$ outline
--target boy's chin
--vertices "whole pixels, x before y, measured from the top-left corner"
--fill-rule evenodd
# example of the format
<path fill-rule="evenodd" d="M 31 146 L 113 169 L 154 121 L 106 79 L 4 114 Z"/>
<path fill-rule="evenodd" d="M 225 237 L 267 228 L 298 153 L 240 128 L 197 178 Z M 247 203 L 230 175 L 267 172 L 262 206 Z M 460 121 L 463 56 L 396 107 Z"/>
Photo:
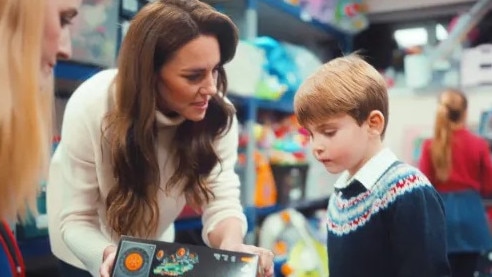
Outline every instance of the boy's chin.
<path fill-rule="evenodd" d="M 341 173 L 346 170 L 342 168 L 338 168 L 330 167 L 325 166 L 325 169 L 331 174 L 332 174 L 336 175 Z"/>

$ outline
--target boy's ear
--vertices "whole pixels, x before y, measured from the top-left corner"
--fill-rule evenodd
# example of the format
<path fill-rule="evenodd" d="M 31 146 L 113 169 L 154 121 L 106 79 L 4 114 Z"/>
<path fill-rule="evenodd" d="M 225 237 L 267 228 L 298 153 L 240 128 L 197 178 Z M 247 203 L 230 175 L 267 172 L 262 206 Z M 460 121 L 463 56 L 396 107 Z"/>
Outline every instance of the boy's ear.
<path fill-rule="evenodd" d="M 370 133 L 376 135 L 381 135 L 383 131 L 385 123 L 385 119 L 383 114 L 378 110 L 374 110 L 372 111 L 371 111 L 368 117 L 367 121 L 369 128 Z"/>

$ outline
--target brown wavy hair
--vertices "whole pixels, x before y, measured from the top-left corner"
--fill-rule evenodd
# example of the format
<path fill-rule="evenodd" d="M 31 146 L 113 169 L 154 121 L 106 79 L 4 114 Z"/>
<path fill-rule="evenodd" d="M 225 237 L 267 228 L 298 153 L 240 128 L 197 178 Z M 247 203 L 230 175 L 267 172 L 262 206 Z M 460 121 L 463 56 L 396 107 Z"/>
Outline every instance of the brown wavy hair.
<path fill-rule="evenodd" d="M 438 180 L 442 181 L 446 181 L 449 176 L 451 168 L 452 154 L 451 150 L 452 140 L 452 134 L 454 127 L 465 119 L 465 114 L 467 110 L 467 99 L 463 92 L 453 89 L 449 89 L 441 94 L 439 98 L 439 105 L 436 115 L 434 131 L 434 137 L 431 146 L 431 160 Z"/>
<path fill-rule="evenodd" d="M 212 97 L 204 119 L 198 122 L 187 120 L 178 127 L 173 142 L 173 146 L 176 169 L 166 185 L 166 189 L 180 185 L 187 201 L 197 208 L 215 197 L 205 183 L 207 176 L 220 161 L 214 149 L 214 141 L 230 128 L 235 110 L 232 105 L 226 103 L 223 97 L 227 88 L 227 81 L 223 65 L 232 59 L 235 53 L 238 40 L 238 30 L 230 18 L 216 11 L 208 5 L 196 0 L 160 0 L 146 5 L 134 18 L 120 49 L 118 72 L 114 82 L 115 98 L 115 106 L 107 115 L 103 129 L 105 141 L 109 146 L 113 172 L 117 184 L 109 192 L 106 200 L 107 220 L 114 232 L 119 235 L 123 234 L 144 237 L 148 237 L 155 233 L 160 218 L 156 194 L 160 188 L 159 165 L 155 150 L 156 136 L 156 125 L 155 121 L 158 73 L 175 52 L 187 43 L 201 35 L 214 35 L 219 43 L 221 60 L 219 65 L 217 87 L 219 93 Z"/>

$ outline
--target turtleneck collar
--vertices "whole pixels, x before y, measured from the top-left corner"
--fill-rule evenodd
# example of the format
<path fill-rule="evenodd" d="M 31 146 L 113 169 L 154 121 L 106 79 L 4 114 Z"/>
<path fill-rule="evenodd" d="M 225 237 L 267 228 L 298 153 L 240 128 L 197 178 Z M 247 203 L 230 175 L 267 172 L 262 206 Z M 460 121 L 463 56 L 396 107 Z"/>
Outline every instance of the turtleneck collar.
<path fill-rule="evenodd" d="M 155 115 L 157 127 L 160 128 L 168 127 L 172 126 L 176 126 L 180 124 L 185 121 L 185 118 L 180 115 L 177 115 L 172 117 L 164 115 L 163 113 L 157 110 L 156 109 Z"/>

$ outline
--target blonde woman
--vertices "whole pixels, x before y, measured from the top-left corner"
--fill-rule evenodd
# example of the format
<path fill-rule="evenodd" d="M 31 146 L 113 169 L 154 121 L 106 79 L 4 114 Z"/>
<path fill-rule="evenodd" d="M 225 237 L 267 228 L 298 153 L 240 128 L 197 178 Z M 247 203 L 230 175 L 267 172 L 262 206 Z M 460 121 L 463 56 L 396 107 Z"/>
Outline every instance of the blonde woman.
<path fill-rule="evenodd" d="M 484 209 L 481 199 L 481 194 L 488 195 L 492 194 L 492 166 L 488 144 L 485 140 L 472 133 L 466 128 L 467 98 L 460 90 L 448 90 L 440 95 L 436 117 L 434 137 L 424 142 L 420 165 L 421 170 L 440 193 L 444 203 L 446 212 L 448 253 L 451 268 L 452 276 L 473 276 L 477 266 L 477 262 L 480 252 L 491 249 L 492 245 L 486 221 Z"/>
<path fill-rule="evenodd" d="M 70 56 L 70 43 L 67 26 L 76 14 L 80 0 L 1 0 L 0 5 L 0 153 L 0 194 L 3 198 L 0 202 L 0 276 L 25 276 L 24 264 L 15 240 L 7 222 L 15 220 L 17 216 L 23 217 L 27 209 L 34 209 L 39 179 L 45 177 L 49 156 L 49 152 L 52 93 L 52 74 L 57 58 Z"/>

